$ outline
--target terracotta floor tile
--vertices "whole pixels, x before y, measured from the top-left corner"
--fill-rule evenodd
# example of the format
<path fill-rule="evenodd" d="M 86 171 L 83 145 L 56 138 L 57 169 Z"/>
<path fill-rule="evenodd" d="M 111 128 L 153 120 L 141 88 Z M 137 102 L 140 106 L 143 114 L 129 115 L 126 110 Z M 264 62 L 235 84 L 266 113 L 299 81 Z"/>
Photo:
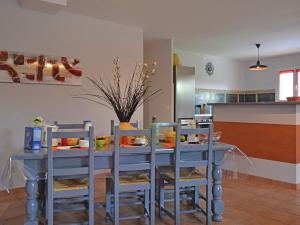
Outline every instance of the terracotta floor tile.
<path fill-rule="evenodd" d="M 245 225 L 289 225 L 286 223 L 282 223 L 276 220 L 272 220 L 272 219 L 261 216 L 254 216 L 256 217 L 251 220 L 244 223 L 246 224 L 242 224 Z"/>
<path fill-rule="evenodd" d="M 300 225 L 300 217 L 297 218 L 297 219 L 290 224 L 288 225 Z"/>

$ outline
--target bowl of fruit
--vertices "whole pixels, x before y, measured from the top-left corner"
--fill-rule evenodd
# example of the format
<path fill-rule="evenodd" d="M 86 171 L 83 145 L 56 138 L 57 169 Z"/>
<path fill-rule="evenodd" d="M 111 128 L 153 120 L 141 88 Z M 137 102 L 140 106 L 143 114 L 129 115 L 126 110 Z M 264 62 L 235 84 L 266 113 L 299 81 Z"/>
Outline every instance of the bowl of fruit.
<path fill-rule="evenodd" d="M 218 131 L 220 132 L 214 132 L 213 140 L 214 142 L 218 142 L 220 141 L 222 136 L 222 132 Z M 208 141 L 208 134 L 198 134 L 199 140 L 202 141 Z"/>

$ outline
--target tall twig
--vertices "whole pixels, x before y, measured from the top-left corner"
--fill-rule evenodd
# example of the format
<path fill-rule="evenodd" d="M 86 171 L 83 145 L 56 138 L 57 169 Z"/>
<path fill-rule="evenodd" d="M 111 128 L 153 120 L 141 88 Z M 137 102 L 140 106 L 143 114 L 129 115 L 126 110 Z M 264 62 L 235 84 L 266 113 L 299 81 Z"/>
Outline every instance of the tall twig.
<path fill-rule="evenodd" d="M 113 69 L 113 80 L 108 80 L 104 81 L 101 77 L 98 79 L 91 77 L 86 77 L 95 89 L 95 93 L 85 90 L 85 92 L 81 94 L 75 95 L 73 97 L 87 100 L 101 105 L 110 109 L 114 110 L 120 122 L 129 122 L 131 118 L 134 113 L 143 103 L 147 102 L 154 96 L 161 93 L 161 89 L 151 91 L 150 85 L 151 83 L 151 77 L 155 74 L 155 70 L 156 62 L 150 65 L 144 64 L 143 66 L 136 64 L 134 68 L 133 72 L 130 77 L 126 80 L 124 89 L 121 91 L 121 68 L 119 64 L 119 59 L 117 56 L 113 61 L 114 68 Z"/>

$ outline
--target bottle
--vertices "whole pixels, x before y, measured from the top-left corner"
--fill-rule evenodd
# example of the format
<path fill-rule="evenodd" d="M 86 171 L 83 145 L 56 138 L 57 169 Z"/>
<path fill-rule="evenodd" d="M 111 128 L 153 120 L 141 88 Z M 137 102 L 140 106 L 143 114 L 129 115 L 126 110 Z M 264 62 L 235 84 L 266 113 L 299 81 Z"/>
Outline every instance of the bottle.
<path fill-rule="evenodd" d="M 92 125 L 91 120 L 85 120 L 84 123 L 84 129 L 85 131 L 89 131 L 89 129 Z"/>
<path fill-rule="evenodd" d="M 155 133 L 156 143 L 158 146 L 159 142 L 159 124 L 157 122 L 157 118 L 158 117 L 154 116 L 152 118 L 152 127 L 156 128 L 155 129 Z"/>
<path fill-rule="evenodd" d="M 196 134 L 188 134 L 187 138 L 188 142 L 193 143 L 197 142 L 197 139 Z M 188 124 L 187 127 L 193 129 L 197 128 L 196 127 L 196 122 L 195 120 L 191 120 Z"/>
<path fill-rule="evenodd" d="M 206 106 L 207 105 L 203 104 L 200 109 L 200 114 L 206 114 Z"/>
<path fill-rule="evenodd" d="M 92 127 L 92 123 L 91 120 L 87 120 L 83 121 L 84 123 L 84 129 L 85 131 L 89 131 L 89 128 Z M 84 140 L 88 140 L 88 138 L 84 138 Z"/>

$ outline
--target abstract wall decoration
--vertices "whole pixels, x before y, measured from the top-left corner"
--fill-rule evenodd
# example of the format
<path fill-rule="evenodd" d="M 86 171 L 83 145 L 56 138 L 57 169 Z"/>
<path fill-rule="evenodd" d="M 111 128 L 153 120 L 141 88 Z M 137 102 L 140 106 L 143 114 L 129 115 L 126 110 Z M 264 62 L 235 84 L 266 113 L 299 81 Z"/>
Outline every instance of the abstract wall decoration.
<path fill-rule="evenodd" d="M 0 82 L 17 83 L 47 84 L 79 85 L 83 84 L 82 83 L 82 71 L 79 66 L 80 60 L 76 58 L 69 58 L 64 56 L 60 57 L 56 57 L 41 55 L 43 54 L 37 55 L 27 54 L 12 52 L 4 51 L 0 51 Z"/>

